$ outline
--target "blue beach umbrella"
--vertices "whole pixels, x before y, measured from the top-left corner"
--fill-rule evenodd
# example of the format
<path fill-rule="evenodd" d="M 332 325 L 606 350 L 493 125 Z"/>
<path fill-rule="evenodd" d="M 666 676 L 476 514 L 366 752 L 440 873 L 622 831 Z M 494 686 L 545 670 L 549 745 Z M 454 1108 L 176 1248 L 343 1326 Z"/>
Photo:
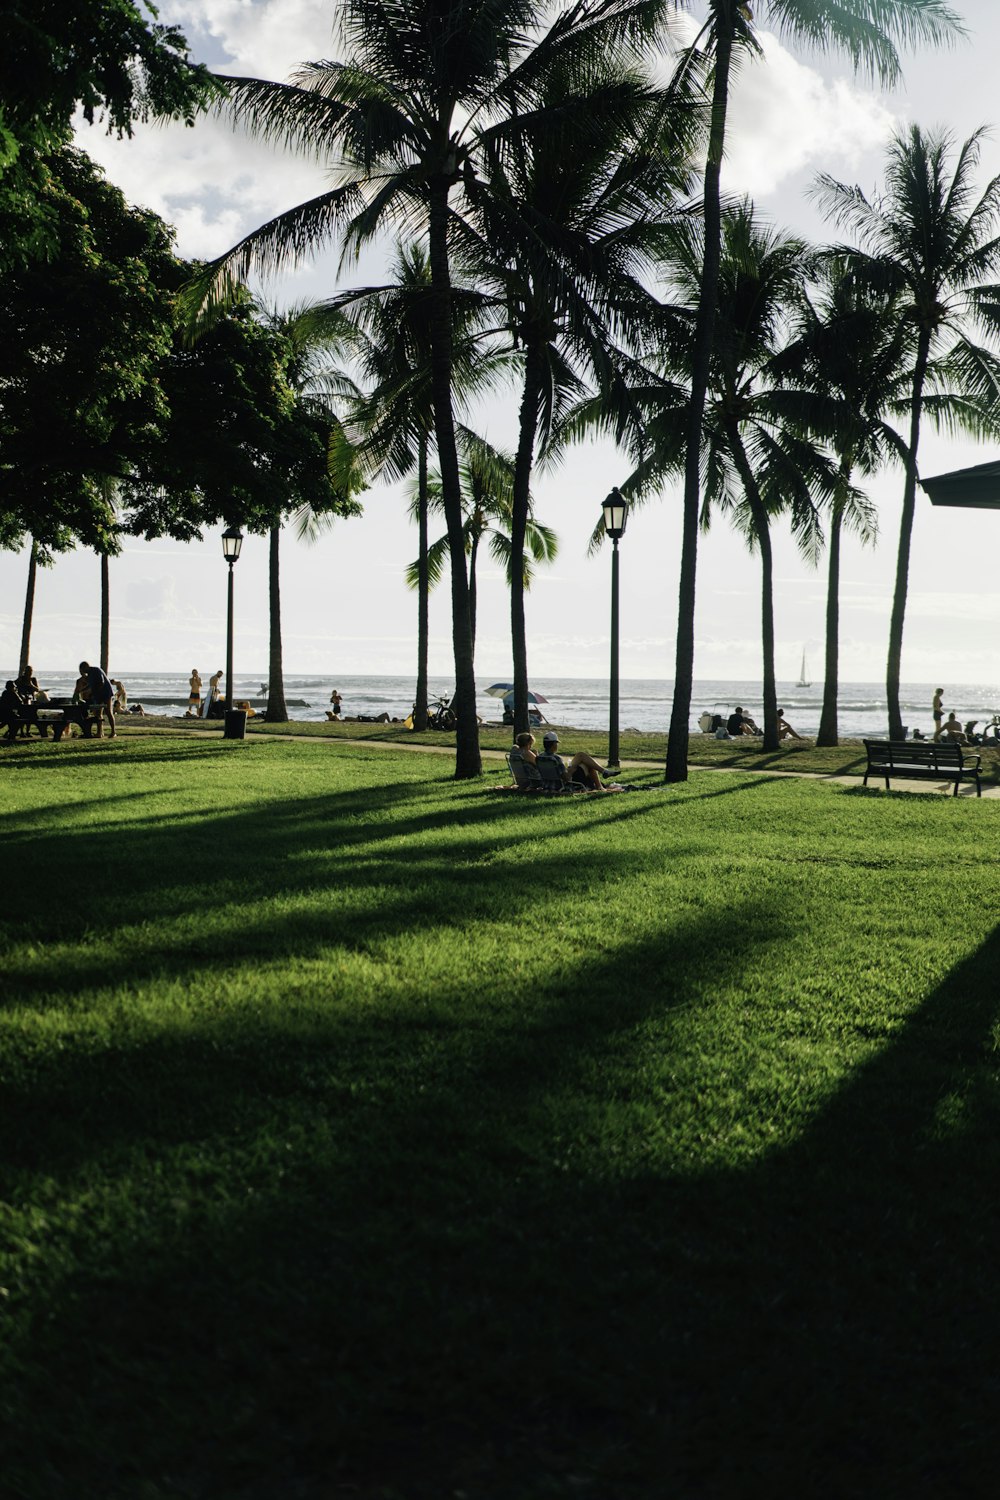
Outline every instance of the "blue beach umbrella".
<path fill-rule="evenodd" d="M 506 706 L 512 706 L 514 697 L 514 685 L 509 683 L 497 683 L 486 689 L 486 695 L 501 698 Z M 548 703 L 548 699 L 542 695 L 529 691 L 527 695 L 528 702 L 536 704 Z"/>

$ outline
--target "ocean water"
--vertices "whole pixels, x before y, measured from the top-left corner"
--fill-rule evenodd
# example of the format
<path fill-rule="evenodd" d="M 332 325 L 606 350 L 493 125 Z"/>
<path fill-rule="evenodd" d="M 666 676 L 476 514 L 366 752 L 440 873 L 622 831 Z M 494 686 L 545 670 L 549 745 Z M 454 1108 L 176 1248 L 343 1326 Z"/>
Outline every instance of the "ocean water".
<path fill-rule="evenodd" d="M 285 694 L 292 720 L 322 720 L 334 686 L 342 693 L 344 715 L 406 717 L 413 702 L 413 676 L 348 676 L 336 678 L 285 673 Z M 534 690 L 548 701 L 539 706 L 549 722 L 586 729 L 606 730 L 608 723 L 608 685 L 606 679 L 548 678 L 533 682 Z M 622 680 L 620 684 L 620 727 L 662 733 L 669 725 L 672 685 L 669 680 Z M 843 682 L 839 694 L 839 728 L 843 737 L 881 736 L 888 730 L 884 687 L 880 684 Z M 737 705 L 761 722 L 761 683 L 745 680 L 704 680 L 695 682 L 690 728 L 696 733 L 702 711 L 728 713 Z M 143 702 L 152 713 L 182 716 L 187 707 L 188 673 L 123 673 L 130 702 Z M 968 720 L 989 721 L 1000 709 L 1000 685 L 988 684 L 944 685 L 945 713 L 953 708 L 963 725 Z M 791 725 L 800 733 L 810 737 L 817 732 L 822 700 L 822 681 L 805 688 L 778 682 L 779 700 Z M 935 685 L 903 684 L 901 693 L 904 724 L 932 732 L 931 703 Z M 233 698 L 247 699 L 262 708 L 263 675 L 236 674 Z M 484 691 L 495 679 L 479 676 L 477 708 L 484 721 L 500 722 L 503 705 Z M 35 668 L 40 683 L 54 694 L 70 694 L 76 676 Z M 430 697 L 450 695 L 454 680 L 439 676 L 430 680 Z M 8 667 L 0 680 L 16 674 Z"/>

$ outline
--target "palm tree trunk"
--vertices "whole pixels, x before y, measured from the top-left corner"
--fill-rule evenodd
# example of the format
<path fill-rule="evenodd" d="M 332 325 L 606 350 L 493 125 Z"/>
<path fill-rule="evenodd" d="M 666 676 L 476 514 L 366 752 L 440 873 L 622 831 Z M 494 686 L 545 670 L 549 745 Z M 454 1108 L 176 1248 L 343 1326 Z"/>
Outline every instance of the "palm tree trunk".
<path fill-rule="evenodd" d="M 110 594 L 109 561 L 107 553 L 101 553 L 100 557 L 101 569 L 101 605 L 100 644 L 100 663 L 101 669 L 106 675 L 109 670 L 110 608 Z"/>
<path fill-rule="evenodd" d="M 539 402 L 543 373 L 543 353 L 537 344 L 531 343 L 526 354 L 524 383 L 519 419 L 519 437 L 513 482 L 512 501 L 510 571 L 514 704 L 514 734 L 529 731 L 527 647 L 524 600 L 524 567 L 525 541 L 530 502 L 530 485 L 538 420 Z"/>
<path fill-rule="evenodd" d="M 471 540 L 468 568 L 469 588 L 469 603 L 470 619 L 473 648 L 475 649 L 477 592 L 476 571 L 477 557 L 482 533 L 473 533 Z"/>
<path fill-rule="evenodd" d="M 839 585 L 843 513 L 841 502 L 837 500 L 832 510 L 829 538 L 828 575 L 826 610 L 825 665 L 823 699 L 819 729 L 816 742 L 818 746 L 836 747 L 839 743 L 838 708 L 839 673 Z M 841 470 L 846 483 L 850 477 Z"/>
<path fill-rule="evenodd" d="M 754 520 L 756 539 L 760 550 L 762 571 L 761 620 L 762 635 L 763 747 L 764 751 L 776 751 L 780 745 L 777 722 L 777 707 L 774 647 L 773 555 L 768 513 L 762 501 L 755 477 L 737 428 L 734 423 L 728 425 L 729 443 Z"/>
<path fill-rule="evenodd" d="M 29 557 L 28 574 L 23 617 L 19 666 L 19 674 L 30 663 L 30 639 L 37 574 L 38 558 L 37 542 L 32 537 Z"/>
<path fill-rule="evenodd" d="M 889 739 L 902 739 L 903 730 L 899 696 L 902 645 L 908 581 L 908 574 L 917 481 L 917 459 L 922 406 L 922 396 L 929 355 L 929 334 L 921 330 L 912 384 L 909 440 L 895 584 L 891 616 L 886 676 Z"/>
<path fill-rule="evenodd" d="M 668 738 L 665 773 L 667 783 L 687 780 L 690 711 L 693 683 L 697 543 L 700 508 L 700 467 L 702 423 L 710 372 L 721 249 L 721 216 L 720 173 L 724 146 L 733 37 L 723 21 L 717 33 L 710 135 L 703 187 L 704 251 L 693 353 L 690 400 L 688 411 L 678 616 L 673 699 Z"/>
<path fill-rule="evenodd" d="M 428 572 L 428 449 L 426 437 L 420 437 L 418 452 L 418 656 L 416 689 L 413 713 L 413 728 L 421 732 L 427 728 L 428 710 L 429 579 Z"/>
<path fill-rule="evenodd" d="M 288 714 L 284 696 L 280 592 L 280 524 L 270 527 L 269 540 L 269 644 L 268 699 L 265 714 L 266 722 L 288 722 Z"/>
<path fill-rule="evenodd" d="M 449 178 L 442 173 L 431 182 L 429 197 L 429 253 L 432 281 L 431 352 L 433 403 L 441 485 L 449 543 L 452 592 L 452 619 L 456 690 L 453 705 L 457 717 L 455 778 L 460 780 L 479 776 L 482 770 L 475 699 L 474 655 L 464 543 L 460 477 L 451 392 L 452 357 L 451 288 L 447 238 Z"/>

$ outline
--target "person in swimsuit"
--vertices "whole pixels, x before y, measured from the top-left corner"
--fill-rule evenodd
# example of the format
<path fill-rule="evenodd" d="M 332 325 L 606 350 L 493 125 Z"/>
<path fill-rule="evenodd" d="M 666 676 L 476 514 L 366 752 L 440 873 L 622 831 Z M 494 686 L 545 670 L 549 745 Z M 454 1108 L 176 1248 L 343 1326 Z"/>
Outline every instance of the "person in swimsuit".
<path fill-rule="evenodd" d="M 943 689 L 939 687 L 935 690 L 932 707 L 932 714 L 934 721 L 934 730 L 933 739 L 936 741 L 940 739 L 942 730 L 943 708 Z"/>

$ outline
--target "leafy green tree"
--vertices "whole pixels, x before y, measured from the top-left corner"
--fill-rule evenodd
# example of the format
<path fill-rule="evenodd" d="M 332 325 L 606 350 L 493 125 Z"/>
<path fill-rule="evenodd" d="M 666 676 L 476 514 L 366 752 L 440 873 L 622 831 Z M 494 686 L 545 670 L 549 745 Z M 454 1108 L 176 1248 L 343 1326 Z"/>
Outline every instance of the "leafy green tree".
<path fill-rule="evenodd" d="M 113 521 L 107 502 L 107 482 L 131 474 L 138 457 L 167 420 L 170 412 L 155 375 L 173 345 L 171 287 L 181 280 L 167 227 L 155 214 L 132 208 L 83 153 L 68 148 L 45 159 L 55 247 L 49 261 L 26 260 L 0 281 L 0 545 L 15 546 L 29 533 L 44 551 L 58 550 L 72 536 L 91 546 L 102 546 Z M 0 197 L 0 239 L 8 224 Z"/>
<path fill-rule="evenodd" d="M 972 338 L 974 331 L 992 341 L 1000 334 L 1000 266 L 1000 175 L 979 188 L 977 168 L 983 131 L 977 131 L 954 152 L 950 135 L 927 133 L 915 125 L 893 137 L 887 152 L 884 192 L 870 197 L 860 189 L 822 176 L 818 189 L 819 201 L 836 223 L 853 231 L 860 247 L 841 247 L 855 277 L 894 298 L 899 312 L 915 330 L 908 376 L 908 421 L 904 489 L 886 673 L 890 737 L 902 737 L 899 683 L 921 428 L 924 414 L 979 436 L 995 436 L 1000 363 L 992 350 Z"/>
<path fill-rule="evenodd" d="M 733 70 L 743 58 L 760 53 L 753 26 L 769 22 L 794 39 L 824 51 L 834 46 L 846 52 L 855 66 L 865 68 L 888 83 L 898 79 L 900 70 L 896 41 L 944 41 L 961 32 L 956 14 L 943 0 L 757 0 L 753 7 L 739 0 L 708 0 L 706 20 L 694 48 L 707 50 L 712 63 L 710 135 L 703 183 L 704 245 L 694 343 L 685 450 L 684 504 L 674 694 L 669 730 L 666 770 L 667 781 L 686 780 L 693 670 L 697 543 L 701 498 L 700 466 L 703 418 L 710 376 L 722 237 L 721 166 L 725 147 L 730 87 Z"/>
<path fill-rule="evenodd" d="M 5 271 L 29 257 L 57 253 L 61 240 L 59 216 L 50 202 L 46 156 L 70 143 L 72 114 L 79 106 L 89 122 L 100 116 L 107 120 L 109 131 L 130 135 L 134 122 L 154 116 L 169 116 L 193 123 L 194 113 L 214 89 L 206 69 L 191 64 L 185 40 L 177 27 L 158 24 L 154 7 L 129 0 L 0 0 L 0 34 L 5 42 L 0 53 L 0 211 L 8 229 L 0 238 L 0 269 Z"/>
<path fill-rule="evenodd" d="M 211 283 L 219 295 L 233 275 L 241 279 L 252 266 L 275 267 L 342 236 L 349 250 L 359 248 L 392 224 L 427 231 L 431 274 L 431 371 L 436 443 L 449 541 L 457 712 L 456 777 L 471 777 L 481 772 L 458 451 L 452 393 L 453 356 L 452 249 L 464 230 L 468 195 L 488 179 L 487 153 L 498 157 L 516 151 L 533 118 L 547 73 L 572 61 L 639 52 L 673 8 L 668 0 L 584 0 L 553 13 L 538 0 L 415 0 L 348 0 L 338 14 L 344 62 L 313 62 L 300 68 L 291 86 L 249 78 L 226 80 L 232 118 L 255 135 L 330 162 L 336 183 L 328 192 L 279 216 L 249 236 L 212 268 Z"/>

